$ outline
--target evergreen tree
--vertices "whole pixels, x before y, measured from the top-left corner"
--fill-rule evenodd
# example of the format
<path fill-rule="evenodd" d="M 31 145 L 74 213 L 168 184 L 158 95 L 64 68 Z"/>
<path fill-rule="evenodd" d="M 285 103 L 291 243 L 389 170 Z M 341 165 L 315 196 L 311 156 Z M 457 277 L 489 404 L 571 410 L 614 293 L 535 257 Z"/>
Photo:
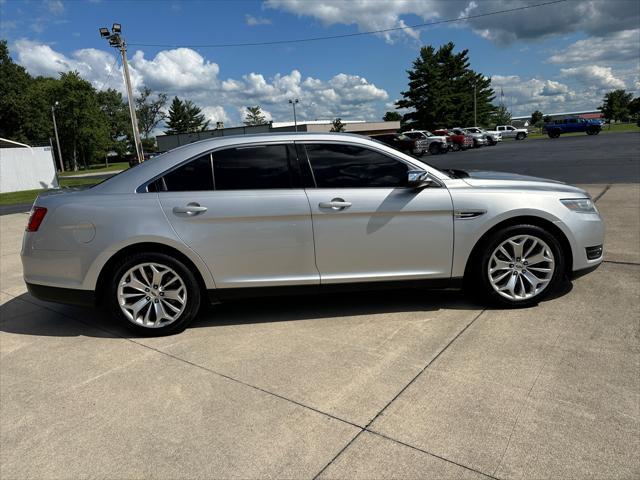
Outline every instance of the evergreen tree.
<path fill-rule="evenodd" d="M 329 132 L 344 132 L 345 130 L 345 124 L 341 122 L 341 118 L 336 118 L 332 123 L 332 127 Z"/>
<path fill-rule="evenodd" d="M 403 98 L 396 103 L 397 107 L 410 110 L 403 118 L 408 128 L 433 129 L 455 126 L 469 126 L 474 124 L 474 89 L 476 106 L 477 124 L 488 124 L 495 109 L 492 103 L 496 95 L 491 87 L 491 79 L 472 70 L 469 65 L 468 49 L 454 54 L 454 44 L 450 42 L 437 50 L 432 46 L 422 47 L 418 58 L 414 61 L 411 69 L 407 71 L 409 79 L 408 90 L 401 93 Z"/>
<path fill-rule="evenodd" d="M 205 130 L 210 122 L 205 119 L 204 113 L 202 115 L 201 109 L 194 104 L 189 100 L 182 101 L 176 96 L 173 100 L 168 113 L 167 127 L 166 134 L 191 133 Z"/>
<path fill-rule="evenodd" d="M 246 108 L 244 124 L 247 126 L 252 126 L 263 125 L 268 123 L 259 105 L 255 106 L 249 107 Z"/>

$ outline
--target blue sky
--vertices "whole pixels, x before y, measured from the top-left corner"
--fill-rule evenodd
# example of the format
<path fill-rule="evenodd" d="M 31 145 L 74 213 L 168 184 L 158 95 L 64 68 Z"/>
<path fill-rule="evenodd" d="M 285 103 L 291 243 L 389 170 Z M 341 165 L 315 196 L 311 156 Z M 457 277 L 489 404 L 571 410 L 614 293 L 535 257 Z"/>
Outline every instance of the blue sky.
<path fill-rule="evenodd" d="M 606 90 L 621 88 L 640 90 L 638 59 L 640 55 L 640 2 L 629 0 L 575 0 L 439 26 L 333 40 L 270 46 L 207 48 L 194 45 L 266 41 L 336 35 L 382 29 L 479 14 L 540 3 L 546 0 L 351 0 L 183 1 L 26 1 L 0 0 L 1 37 L 8 40 L 12 57 L 34 75 L 55 75 L 60 70 L 76 69 L 98 88 L 122 88 L 121 67 L 112 49 L 98 36 L 98 27 L 120 22 L 127 41 L 135 88 L 147 87 L 196 101 L 211 120 L 223 120 L 227 125 L 240 124 L 245 106 L 260 104 L 274 121 L 290 121 L 289 97 L 301 98 L 300 115 L 304 118 L 380 119 L 407 86 L 406 72 L 423 44 L 440 45 L 452 40 L 458 49 L 469 49 L 472 68 L 492 78 L 496 92 L 504 91 L 506 104 L 514 114 L 530 114 L 536 107 L 548 113 L 595 108 Z M 142 46 L 159 44 L 172 46 Z"/>

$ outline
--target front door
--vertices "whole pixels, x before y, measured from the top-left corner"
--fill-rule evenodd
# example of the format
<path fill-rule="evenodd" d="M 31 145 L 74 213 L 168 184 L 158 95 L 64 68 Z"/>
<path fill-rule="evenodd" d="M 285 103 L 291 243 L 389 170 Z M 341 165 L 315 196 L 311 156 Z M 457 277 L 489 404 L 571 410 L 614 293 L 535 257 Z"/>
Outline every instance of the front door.
<path fill-rule="evenodd" d="M 293 145 L 279 144 L 266 144 L 222 149 L 194 160 L 176 169 L 157 181 L 160 203 L 168 219 L 180 238 L 202 258 L 209 267 L 218 288 L 235 288 L 277 286 L 297 284 L 319 284 L 319 275 L 315 265 L 312 223 L 308 201 L 296 175 L 297 167 Z"/>
<path fill-rule="evenodd" d="M 448 190 L 443 187 L 418 189 L 406 188 L 407 172 L 414 167 L 383 152 L 360 146 L 337 143 L 315 143 L 300 144 L 300 162 L 308 161 L 316 188 L 307 188 L 306 192 L 311 206 L 315 241 L 316 261 L 322 284 L 356 282 L 450 278 L 453 248 L 453 226 L 452 201 Z"/>

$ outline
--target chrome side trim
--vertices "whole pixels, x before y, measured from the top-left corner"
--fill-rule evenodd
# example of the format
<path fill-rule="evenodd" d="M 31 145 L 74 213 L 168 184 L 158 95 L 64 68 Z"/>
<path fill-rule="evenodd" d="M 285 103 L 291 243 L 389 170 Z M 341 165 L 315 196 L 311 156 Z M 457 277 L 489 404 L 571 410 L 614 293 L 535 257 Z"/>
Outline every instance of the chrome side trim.
<path fill-rule="evenodd" d="M 485 214 L 487 210 L 458 210 L 454 211 L 454 218 L 459 219 L 469 219 L 476 218 Z"/>

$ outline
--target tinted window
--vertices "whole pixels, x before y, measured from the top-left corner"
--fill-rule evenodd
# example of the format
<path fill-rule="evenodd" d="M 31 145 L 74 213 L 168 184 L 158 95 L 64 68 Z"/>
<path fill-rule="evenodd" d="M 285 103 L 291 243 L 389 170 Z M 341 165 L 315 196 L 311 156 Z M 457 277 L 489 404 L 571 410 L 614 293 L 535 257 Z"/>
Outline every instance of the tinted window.
<path fill-rule="evenodd" d="M 355 188 L 378 187 L 399 187 L 406 186 L 408 166 L 401 162 L 372 150 L 354 146 L 344 145 L 319 144 L 315 145 L 305 145 L 316 183 L 318 188 Z"/>
<path fill-rule="evenodd" d="M 291 188 L 292 183 L 289 165 L 288 150 L 286 145 L 274 145 L 270 146 L 261 146 L 241 147 L 223 150 L 213 153 L 214 176 L 215 190 L 224 190 L 269 189 Z"/>
<path fill-rule="evenodd" d="M 410 138 L 415 139 L 422 139 L 423 137 L 421 133 L 417 132 L 407 132 L 403 135 L 405 135 Z"/>
<path fill-rule="evenodd" d="M 158 189 L 166 191 L 200 191 L 213 189 L 213 180 L 210 155 L 208 154 L 192 161 L 180 167 L 165 175 L 159 182 Z M 154 190 L 151 187 L 149 191 Z"/>

